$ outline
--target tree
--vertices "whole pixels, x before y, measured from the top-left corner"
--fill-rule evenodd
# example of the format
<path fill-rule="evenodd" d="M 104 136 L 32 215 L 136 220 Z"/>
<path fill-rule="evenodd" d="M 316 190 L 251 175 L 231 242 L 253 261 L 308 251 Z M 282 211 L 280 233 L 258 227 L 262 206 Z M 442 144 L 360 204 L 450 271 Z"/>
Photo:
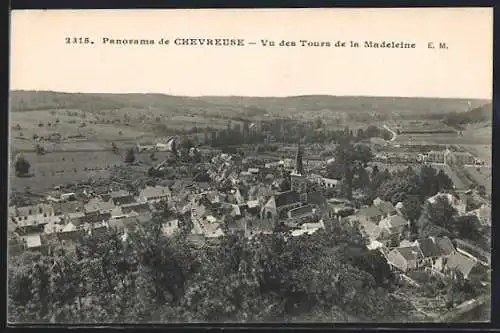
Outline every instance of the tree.
<path fill-rule="evenodd" d="M 125 159 L 125 163 L 133 163 L 135 161 L 135 157 L 134 150 L 131 148 L 126 151 Z"/>
<path fill-rule="evenodd" d="M 15 162 L 15 166 L 16 176 L 20 177 L 24 176 L 28 174 L 30 169 L 30 164 L 27 160 L 23 155 L 18 155 Z"/>
<path fill-rule="evenodd" d="M 449 176 L 441 169 L 437 174 L 436 176 L 436 180 L 438 189 L 438 191 L 448 190 L 452 190 L 453 188 L 453 182 Z"/>
<path fill-rule="evenodd" d="M 112 149 L 113 153 L 117 154 L 119 151 L 119 150 L 115 142 L 112 142 Z"/>
<path fill-rule="evenodd" d="M 42 155 L 45 154 L 45 150 L 41 145 L 37 143 L 35 147 L 35 150 L 38 155 Z"/>
<path fill-rule="evenodd" d="M 459 216 L 455 218 L 452 231 L 454 231 L 457 237 L 470 240 L 475 241 L 482 239 L 481 224 L 477 216 L 473 215 L 467 215 L 463 216 Z"/>
<path fill-rule="evenodd" d="M 352 199 L 353 184 L 353 180 L 356 168 L 360 167 L 360 165 L 366 165 L 372 157 L 371 149 L 364 145 L 358 145 L 354 146 L 348 142 L 344 142 L 339 145 L 335 151 L 335 158 L 334 163 L 330 164 L 329 168 L 329 172 L 331 172 L 336 168 L 339 170 L 342 176 L 342 184 L 341 191 L 348 199 Z M 345 131 L 348 131 L 347 127 Z"/>
<path fill-rule="evenodd" d="M 453 230 L 454 218 L 456 214 L 455 208 L 451 205 L 446 197 L 438 196 L 434 203 L 426 201 L 424 205 L 422 213 L 419 219 L 417 224 L 419 232 L 420 237 L 432 236 L 429 231 L 429 227 L 436 226 L 450 232 Z"/>
<path fill-rule="evenodd" d="M 413 195 L 408 197 L 402 202 L 403 206 L 402 209 L 402 213 L 406 219 L 410 222 L 410 230 L 411 238 L 416 238 L 418 235 L 418 231 L 417 222 L 421 214 L 422 206 L 417 196 Z"/>

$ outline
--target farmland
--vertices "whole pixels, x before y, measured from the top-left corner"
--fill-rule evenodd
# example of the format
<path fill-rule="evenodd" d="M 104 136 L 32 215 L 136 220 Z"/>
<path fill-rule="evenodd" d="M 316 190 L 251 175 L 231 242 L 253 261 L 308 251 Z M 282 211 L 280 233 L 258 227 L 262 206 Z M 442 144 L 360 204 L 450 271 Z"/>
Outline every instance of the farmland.
<path fill-rule="evenodd" d="M 492 176 L 491 178 L 492 173 L 491 168 L 483 167 L 466 167 L 466 169 L 468 173 L 474 181 L 476 184 L 484 186 L 487 193 L 491 194 L 492 188 Z"/>
<path fill-rule="evenodd" d="M 29 162 L 31 166 L 30 171 L 34 175 L 31 177 L 14 177 L 15 172 L 13 166 L 10 167 L 10 190 L 14 192 L 23 191 L 26 187 L 30 187 L 35 192 L 48 190 L 57 185 L 74 183 L 82 181 L 86 181 L 90 178 L 106 178 L 110 176 L 114 167 L 124 166 L 124 152 L 116 154 L 110 151 L 90 151 L 88 152 L 57 152 L 40 155 L 28 152 L 23 154 Z M 136 159 L 143 164 L 137 168 L 144 174 L 149 166 L 155 163 L 150 158 L 148 153 L 136 154 Z M 156 155 L 159 161 L 163 158 L 165 154 L 158 152 Z"/>
<path fill-rule="evenodd" d="M 87 152 L 81 153 L 73 152 L 71 153 L 51 153 L 44 155 L 38 155 L 35 153 L 25 153 L 23 154 L 30 163 L 31 167 L 30 172 L 33 173 L 33 177 L 14 177 L 14 170 L 12 165 L 10 169 L 10 187 L 11 191 L 23 191 L 26 187 L 30 187 L 35 192 L 49 189 L 56 185 L 63 184 L 73 183 L 81 181 L 86 181 L 90 178 L 109 177 L 111 166 L 123 164 L 123 156 L 107 152 Z"/>
<path fill-rule="evenodd" d="M 14 91 L 11 95 L 10 131 L 11 135 L 11 156 L 22 151 L 32 165 L 33 178 L 16 178 L 11 181 L 12 190 L 21 190 L 28 186 L 51 187 L 55 184 L 109 175 L 108 166 L 123 164 L 123 155 L 113 154 L 110 150 L 113 141 L 122 149 L 138 142 L 152 141 L 156 138 L 173 134 L 178 130 L 186 131 L 197 127 L 200 132 L 207 128 L 225 128 L 229 122 L 236 124 L 243 120 L 256 121 L 277 118 L 293 119 L 301 121 L 321 120 L 326 129 L 342 129 L 347 126 L 354 132 L 359 128 L 366 128 L 367 123 L 381 127 L 385 124 L 408 129 L 416 128 L 449 129 L 440 119 L 446 114 L 483 105 L 486 101 L 478 100 L 372 97 L 306 96 L 275 98 L 245 97 L 186 97 L 155 94 L 75 94 L 50 92 Z M 393 144 L 413 143 L 419 145 L 429 144 L 460 145 L 486 161 L 491 159 L 481 157 L 491 153 L 491 124 L 474 123 L 465 127 L 462 135 L 451 133 L 429 134 L 399 134 Z M 36 155 L 34 151 L 36 137 L 43 137 L 39 144 L 49 152 L 45 155 Z M 459 188 L 463 186 L 451 170 L 447 171 Z M 406 168 L 407 165 L 386 165 L 391 169 Z M 47 139 L 54 135 L 60 136 L 57 140 Z M 479 179 L 484 175 L 473 175 Z"/>
<path fill-rule="evenodd" d="M 437 134 L 402 134 L 397 136 L 394 142 L 396 144 L 419 144 L 423 145 L 430 144 L 455 145 L 487 145 L 491 144 L 491 134 L 489 137 L 485 136 L 477 136 L 473 133 L 469 133 L 462 135 L 457 134 L 453 133 L 441 133 Z"/>

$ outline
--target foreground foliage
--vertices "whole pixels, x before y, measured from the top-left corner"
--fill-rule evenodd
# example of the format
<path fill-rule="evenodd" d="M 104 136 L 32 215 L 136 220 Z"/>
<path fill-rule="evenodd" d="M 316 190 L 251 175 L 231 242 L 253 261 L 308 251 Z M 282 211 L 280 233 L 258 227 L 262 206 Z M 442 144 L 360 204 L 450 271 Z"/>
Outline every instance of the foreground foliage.
<path fill-rule="evenodd" d="M 394 286 L 394 277 L 380 253 L 367 251 L 364 239 L 354 228 L 330 222 L 327 229 L 308 236 L 295 238 L 279 234 L 258 237 L 248 240 L 228 235 L 218 243 L 199 248 L 194 247 L 183 235 L 168 239 L 161 234 L 158 220 L 134 230 L 124 242 L 120 234 L 113 232 L 100 236 L 88 236 L 73 252 L 62 248 L 44 253 L 26 252 L 9 260 L 9 316 L 11 321 L 20 322 L 198 322 L 313 321 L 407 321 L 409 304 L 390 296 Z"/>

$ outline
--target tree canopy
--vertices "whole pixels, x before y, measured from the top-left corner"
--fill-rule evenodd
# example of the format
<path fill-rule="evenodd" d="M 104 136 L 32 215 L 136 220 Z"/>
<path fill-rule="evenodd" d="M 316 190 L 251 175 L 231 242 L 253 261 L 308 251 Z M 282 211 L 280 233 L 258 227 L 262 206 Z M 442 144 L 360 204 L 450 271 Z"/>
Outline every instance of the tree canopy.
<path fill-rule="evenodd" d="M 392 273 L 380 254 L 367 250 L 365 240 L 355 228 L 330 221 L 326 229 L 305 237 L 292 237 L 281 234 L 263 235 L 246 240 L 235 235 L 228 235 L 215 244 L 200 248 L 189 242 L 183 234 L 168 239 L 161 232 L 161 217 L 128 233 L 128 237 L 124 240 L 119 232 L 112 231 L 102 235 L 87 235 L 74 252 L 57 246 L 51 253 L 37 254 L 26 252 L 14 259 L 9 267 L 9 314 L 14 321 L 59 322 L 134 322 L 223 322 L 292 321 L 306 318 L 319 320 L 392 321 L 407 319 L 408 304 L 391 296 L 393 281 Z"/>

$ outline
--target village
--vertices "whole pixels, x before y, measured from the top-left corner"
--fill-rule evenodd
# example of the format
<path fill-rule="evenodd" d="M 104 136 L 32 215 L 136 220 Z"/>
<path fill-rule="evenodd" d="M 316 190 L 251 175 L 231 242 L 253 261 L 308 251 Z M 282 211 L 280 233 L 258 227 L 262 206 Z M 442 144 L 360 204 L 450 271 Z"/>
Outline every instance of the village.
<path fill-rule="evenodd" d="M 340 196 L 338 189 L 343 180 L 328 178 L 323 171 L 330 160 L 304 160 L 304 147 L 299 144 L 295 149 L 295 158 L 276 160 L 250 158 L 224 153 L 210 153 L 211 159 L 198 158 L 206 167 L 204 180 L 200 181 L 199 173 L 184 181 L 178 180 L 162 186 L 158 177 L 150 177 L 151 183 L 134 191 L 118 186 L 81 186 L 70 192 L 59 186 L 33 206 L 10 207 L 9 225 L 21 241 L 10 247 L 10 251 L 45 251 L 55 244 L 62 244 L 68 248 L 74 247 L 87 234 L 105 233 L 110 229 L 118 230 L 125 240 L 129 232 L 141 224 L 149 223 L 160 216 L 163 234 L 169 238 L 183 231 L 188 239 L 199 246 L 209 246 L 229 234 L 237 234 L 249 239 L 260 234 L 282 233 L 284 237 L 304 237 L 325 228 L 325 223 L 345 223 L 357 226 L 366 238 L 368 249 L 381 252 L 390 266 L 401 278 L 411 283 L 418 283 L 410 277 L 416 271 L 435 276 L 445 276 L 459 271 L 466 279 L 476 271 L 483 272 L 490 268 L 490 254 L 464 240 L 431 236 L 421 239 L 410 240 L 410 222 L 404 215 L 402 202 L 394 204 L 376 197 L 371 204 L 362 206 Z M 456 211 L 459 216 L 476 216 L 484 228 L 491 225 L 491 208 L 487 203 L 467 212 L 465 199 L 446 193 L 438 193 L 426 199 L 426 204 L 432 205 L 440 198 L 446 200 Z M 168 152 L 177 157 L 176 139 L 172 138 L 164 143 L 137 146 L 136 153 Z M 433 154 L 419 155 L 419 159 L 434 163 L 444 162 Z M 169 163 L 162 161 L 153 169 L 159 172 Z M 191 147 L 188 154 L 203 155 L 197 148 Z"/>
<path fill-rule="evenodd" d="M 389 295 L 412 303 L 417 320 L 436 320 L 460 310 L 481 307 L 490 284 L 491 256 L 491 168 L 481 146 L 474 150 L 458 132 L 450 134 L 449 128 L 433 124 L 416 129 L 400 127 L 390 123 L 353 128 L 330 128 L 319 119 L 302 124 L 294 120 L 273 119 L 264 121 L 230 120 L 225 128 L 196 128 L 176 134 L 141 137 L 123 137 L 120 128 L 117 138 L 97 141 L 89 135 L 53 137 L 37 134 L 41 127 L 36 124 L 30 149 L 27 140 L 14 148 L 10 183 L 9 224 L 9 256 L 13 258 L 34 254 L 49 258 L 62 248 L 71 253 L 78 253 L 89 240 L 119 234 L 124 245 L 141 230 L 158 225 L 162 239 L 181 239 L 202 253 L 218 248 L 235 237 L 244 243 L 253 244 L 266 237 L 313 245 L 318 235 L 328 235 L 341 227 L 354 241 L 360 234 L 365 252 L 382 258 L 382 262 L 373 263 L 375 271 L 389 267 L 398 287 Z M 447 140 L 448 144 L 436 144 L 427 139 L 428 135 Z M 60 131 L 55 125 L 51 131 Z"/>

